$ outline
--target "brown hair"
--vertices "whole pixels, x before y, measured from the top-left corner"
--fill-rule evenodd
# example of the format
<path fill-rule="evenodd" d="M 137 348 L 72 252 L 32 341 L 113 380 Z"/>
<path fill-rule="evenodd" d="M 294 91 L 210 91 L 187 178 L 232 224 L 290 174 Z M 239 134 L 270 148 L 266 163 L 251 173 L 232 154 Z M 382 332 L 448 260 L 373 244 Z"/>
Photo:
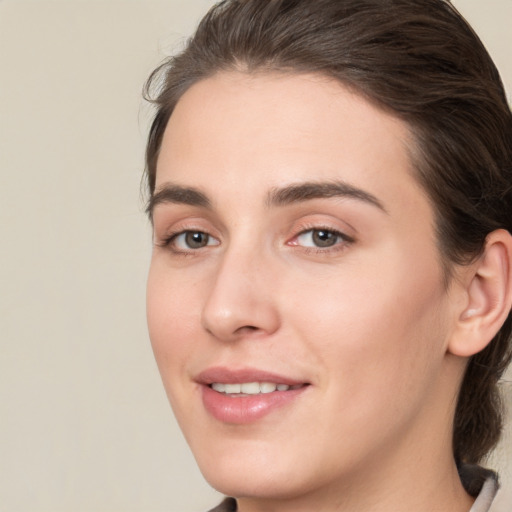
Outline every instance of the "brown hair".
<path fill-rule="evenodd" d="M 512 117 L 498 72 L 482 43 L 467 23 L 447 0 L 227 0 L 213 7 L 201 22 L 195 34 L 180 54 L 170 58 L 154 71 L 146 85 L 147 99 L 156 85 L 157 93 L 152 101 L 157 108 L 147 144 L 146 173 L 149 194 L 154 192 L 157 159 L 165 127 L 179 98 L 192 84 L 222 70 L 271 70 L 318 73 L 334 78 L 408 123 L 416 143 L 411 151 L 418 179 L 428 193 L 436 215 L 438 242 L 449 281 L 451 263 L 466 264 L 481 254 L 488 233 L 501 227 L 512 232 Z M 487 348 L 470 359 L 461 387 L 454 422 L 453 449 L 457 463 L 478 463 L 498 442 L 502 426 L 502 410 L 498 383 L 512 356 L 510 341 L 512 320 L 510 315 L 501 330 Z"/>

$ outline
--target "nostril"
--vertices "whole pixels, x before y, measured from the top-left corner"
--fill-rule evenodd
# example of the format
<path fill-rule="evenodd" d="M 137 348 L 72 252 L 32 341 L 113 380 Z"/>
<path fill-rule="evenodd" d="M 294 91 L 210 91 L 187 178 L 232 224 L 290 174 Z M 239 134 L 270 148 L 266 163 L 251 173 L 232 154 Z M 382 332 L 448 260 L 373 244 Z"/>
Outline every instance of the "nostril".
<path fill-rule="evenodd" d="M 246 326 L 243 326 L 236 330 L 238 331 L 235 332 L 242 333 L 248 331 L 258 331 L 259 329 L 258 327 L 250 325 Z"/>

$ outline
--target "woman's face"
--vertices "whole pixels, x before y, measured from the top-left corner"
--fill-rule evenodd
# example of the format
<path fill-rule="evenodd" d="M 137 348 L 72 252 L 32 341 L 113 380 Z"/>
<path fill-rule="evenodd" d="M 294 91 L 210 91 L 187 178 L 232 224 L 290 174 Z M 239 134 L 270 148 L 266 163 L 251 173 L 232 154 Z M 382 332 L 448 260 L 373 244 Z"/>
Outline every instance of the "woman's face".
<path fill-rule="evenodd" d="M 426 196 L 413 177 L 407 149 L 411 142 L 406 125 L 335 82 L 319 76 L 266 74 L 249 75 L 235 72 L 218 74 L 191 87 L 180 100 L 167 126 L 158 162 L 153 210 L 154 247 L 148 284 L 147 308 L 151 341 L 170 402 L 204 475 L 215 488 L 234 496 L 286 497 L 356 481 L 359 476 L 406 467 L 413 455 L 424 461 L 437 456 L 440 439 L 449 440 L 456 381 L 447 364 L 446 349 L 454 316 L 451 298 L 443 285 L 443 274 L 435 239 L 433 213 Z"/>

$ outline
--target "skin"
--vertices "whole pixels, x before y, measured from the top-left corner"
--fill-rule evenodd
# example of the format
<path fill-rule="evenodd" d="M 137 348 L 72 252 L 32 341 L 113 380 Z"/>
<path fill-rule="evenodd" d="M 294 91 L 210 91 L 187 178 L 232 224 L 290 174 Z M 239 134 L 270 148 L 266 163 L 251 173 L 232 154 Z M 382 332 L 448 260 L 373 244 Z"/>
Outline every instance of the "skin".
<path fill-rule="evenodd" d="M 175 198 L 156 202 L 153 207 L 154 245 L 147 291 L 148 324 L 154 352 L 171 405 L 206 479 L 221 492 L 237 497 L 240 512 L 271 511 L 468 511 L 473 502 L 460 485 L 451 451 L 451 427 L 457 391 L 466 359 L 450 353 L 449 346 L 468 293 L 458 278 L 446 288 L 434 231 L 433 212 L 426 195 L 414 178 L 409 153 L 412 141 L 407 125 L 337 83 L 318 76 L 269 73 L 252 74 L 224 72 L 195 84 L 180 99 L 167 126 L 157 167 L 156 191 L 175 185 L 199 190 L 211 204 L 182 204 Z M 310 383 L 306 390 L 290 403 L 249 424 L 235 425 L 217 420 L 204 408 L 196 375 L 207 368 L 220 365 L 235 369 L 250 366 Z M 308 183 L 335 183 L 342 181 L 372 197 L 318 197 L 269 205 L 269 196 L 275 189 Z M 329 247 L 315 247 L 314 229 L 341 233 Z M 186 231 L 207 233 L 207 245 L 196 248 L 187 246 Z"/>

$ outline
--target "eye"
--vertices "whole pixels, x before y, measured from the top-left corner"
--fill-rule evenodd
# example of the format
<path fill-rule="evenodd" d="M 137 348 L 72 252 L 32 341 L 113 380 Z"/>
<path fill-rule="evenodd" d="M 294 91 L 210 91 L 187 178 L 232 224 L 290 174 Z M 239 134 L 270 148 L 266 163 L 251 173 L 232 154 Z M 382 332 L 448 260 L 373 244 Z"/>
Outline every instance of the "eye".
<path fill-rule="evenodd" d="M 304 247 L 327 248 L 333 247 L 341 242 L 349 242 L 351 239 L 338 231 L 320 228 L 321 229 L 312 229 L 302 232 L 295 239 L 295 243 L 292 245 L 299 245 Z"/>
<path fill-rule="evenodd" d="M 219 241 L 203 231 L 196 231 L 188 230 L 174 235 L 170 238 L 168 243 L 180 251 L 196 250 L 208 246 L 212 246 L 219 245 Z"/>

